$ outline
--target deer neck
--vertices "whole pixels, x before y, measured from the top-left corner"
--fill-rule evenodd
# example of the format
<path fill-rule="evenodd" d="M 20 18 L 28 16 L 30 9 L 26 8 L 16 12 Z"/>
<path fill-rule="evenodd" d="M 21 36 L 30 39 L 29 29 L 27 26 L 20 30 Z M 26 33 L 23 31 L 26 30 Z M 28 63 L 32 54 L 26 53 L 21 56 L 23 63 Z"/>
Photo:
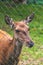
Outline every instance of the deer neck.
<path fill-rule="evenodd" d="M 14 60 L 14 65 L 17 65 L 19 61 L 18 57 L 19 57 L 22 49 L 23 43 L 17 39 L 16 39 L 14 40 L 13 41 L 14 45 L 15 43 L 14 48 L 14 54 L 12 56 L 13 62 Z"/>
<path fill-rule="evenodd" d="M 14 41 L 13 39 L 13 44 L 15 44 L 14 47 L 14 52 L 15 58 L 18 58 L 21 52 L 23 44 L 22 41 L 18 40 L 20 39 L 15 39 Z"/>
<path fill-rule="evenodd" d="M 19 61 L 18 58 L 20 55 L 22 49 L 23 43 L 17 39 L 13 38 L 13 51 L 10 55 L 8 62 L 6 65 L 9 65 L 7 64 L 12 65 L 17 65 Z"/>

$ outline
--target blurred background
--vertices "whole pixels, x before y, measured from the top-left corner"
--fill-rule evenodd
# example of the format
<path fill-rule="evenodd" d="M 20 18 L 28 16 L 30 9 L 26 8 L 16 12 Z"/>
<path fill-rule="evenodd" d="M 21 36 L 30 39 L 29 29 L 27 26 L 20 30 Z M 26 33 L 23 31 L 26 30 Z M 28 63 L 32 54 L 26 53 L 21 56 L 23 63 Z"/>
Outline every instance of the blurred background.
<path fill-rule="evenodd" d="M 19 65 L 43 65 L 43 0 L 0 0 L 0 29 L 4 30 L 10 34 L 12 37 L 13 35 L 13 30 L 11 30 L 11 28 L 7 25 L 6 25 L 5 21 L 5 17 L 4 19 L 5 15 L 9 15 L 14 21 L 14 22 L 19 21 L 24 19 L 29 15 L 34 12 L 35 15 L 33 21 L 27 26 L 30 26 L 30 35 L 35 44 L 33 48 L 31 48 L 31 49 L 24 46 L 23 47 L 20 57 L 20 60 Z"/>

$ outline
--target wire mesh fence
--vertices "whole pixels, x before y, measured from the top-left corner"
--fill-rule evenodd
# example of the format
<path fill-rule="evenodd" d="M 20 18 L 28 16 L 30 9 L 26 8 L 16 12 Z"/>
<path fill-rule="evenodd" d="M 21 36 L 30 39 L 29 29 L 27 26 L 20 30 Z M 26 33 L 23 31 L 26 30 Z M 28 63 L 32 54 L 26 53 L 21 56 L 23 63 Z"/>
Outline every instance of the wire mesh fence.
<path fill-rule="evenodd" d="M 0 28 L 7 31 L 8 32 L 12 34 L 11 29 L 9 29 L 9 27 L 5 24 L 4 17 L 5 17 L 5 15 L 9 15 L 11 18 L 13 18 L 14 21 L 19 21 L 19 20 L 25 19 L 28 15 L 30 15 L 32 12 L 35 12 L 35 18 L 34 17 L 35 21 L 39 21 L 40 22 L 40 19 L 43 20 L 41 17 L 40 17 L 40 19 L 39 19 L 39 16 L 42 16 L 43 17 L 42 12 L 43 12 L 43 7 L 42 7 L 43 5 L 38 4 L 37 5 L 32 3 L 33 1 L 32 1 L 29 3 L 29 0 L 27 4 L 22 4 L 20 1 L 19 3 L 16 3 L 15 2 L 10 0 L 8 1 L 9 0 L 3 1 L 3 0 L 0 0 Z M 31 3 L 31 4 L 30 4 Z M 42 11 L 41 10 L 42 10 Z M 41 13 L 40 12 L 41 12 Z M 38 27 L 38 26 L 37 27 Z"/>

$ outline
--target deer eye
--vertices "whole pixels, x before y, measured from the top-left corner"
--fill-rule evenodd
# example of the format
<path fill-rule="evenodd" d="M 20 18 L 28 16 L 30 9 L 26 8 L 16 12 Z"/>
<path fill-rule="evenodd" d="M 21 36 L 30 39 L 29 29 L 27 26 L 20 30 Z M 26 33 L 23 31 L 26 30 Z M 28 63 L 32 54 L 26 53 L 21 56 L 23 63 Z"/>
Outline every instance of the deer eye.
<path fill-rule="evenodd" d="M 18 30 L 15 30 L 17 33 L 21 31 Z"/>

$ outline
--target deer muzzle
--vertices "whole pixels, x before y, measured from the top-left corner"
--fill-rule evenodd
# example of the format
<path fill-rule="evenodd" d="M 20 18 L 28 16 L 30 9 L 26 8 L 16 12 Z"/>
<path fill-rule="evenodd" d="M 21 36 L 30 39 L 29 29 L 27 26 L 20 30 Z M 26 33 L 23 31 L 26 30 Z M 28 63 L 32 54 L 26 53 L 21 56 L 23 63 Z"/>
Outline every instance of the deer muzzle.
<path fill-rule="evenodd" d="M 27 46 L 30 48 L 34 46 L 34 44 L 31 40 L 30 42 L 27 42 Z"/>

